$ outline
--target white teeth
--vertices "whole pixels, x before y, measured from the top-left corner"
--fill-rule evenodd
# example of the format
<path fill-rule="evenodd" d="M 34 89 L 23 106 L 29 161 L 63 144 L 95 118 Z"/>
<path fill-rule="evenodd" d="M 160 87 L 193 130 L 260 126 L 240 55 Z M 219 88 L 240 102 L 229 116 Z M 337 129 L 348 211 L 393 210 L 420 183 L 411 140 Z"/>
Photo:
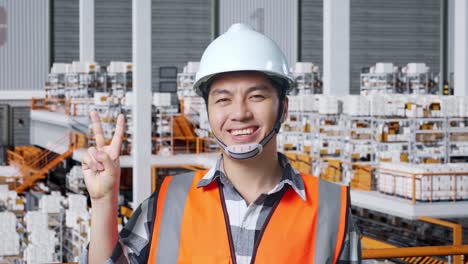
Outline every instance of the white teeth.
<path fill-rule="evenodd" d="M 252 128 L 248 128 L 248 129 L 237 130 L 233 130 L 231 133 L 234 135 L 242 135 L 251 134 L 253 133 L 253 129 Z"/>

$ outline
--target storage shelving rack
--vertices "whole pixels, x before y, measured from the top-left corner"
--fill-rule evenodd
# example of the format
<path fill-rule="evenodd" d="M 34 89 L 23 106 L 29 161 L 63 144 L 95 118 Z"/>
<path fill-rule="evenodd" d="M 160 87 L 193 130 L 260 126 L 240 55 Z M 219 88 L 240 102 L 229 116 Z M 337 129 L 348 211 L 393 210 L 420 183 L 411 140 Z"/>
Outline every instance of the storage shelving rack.
<path fill-rule="evenodd" d="M 429 71 L 424 73 L 410 73 L 402 74 L 402 78 L 404 83 L 405 83 L 405 88 L 404 93 L 413 94 L 429 94 L 430 92 L 429 87 L 430 75 Z"/>
<path fill-rule="evenodd" d="M 299 111 L 292 111 L 287 113 L 288 115 L 282 127 L 280 137 L 281 137 L 280 142 L 278 146 L 278 151 L 298 151 L 305 152 L 304 141 L 307 137 L 306 134 L 308 134 L 310 139 L 310 129 L 306 132 L 308 126 L 303 124 L 307 121 L 307 114 Z M 310 143 L 308 148 L 310 153 Z"/>
<path fill-rule="evenodd" d="M 57 238 L 57 243 L 55 246 L 54 260 L 60 262 L 64 261 L 63 260 L 63 243 L 64 241 L 63 236 L 64 214 L 63 210 L 62 210 L 58 213 L 48 213 L 48 217 L 49 229 L 50 229 L 54 231 Z"/>
<path fill-rule="evenodd" d="M 410 155 L 410 162 L 418 164 L 421 163 L 446 163 L 448 160 L 447 153 L 448 155 L 447 148 L 448 143 L 447 136 L 447 118 L 412 118 L 413 127 L 411 133 L 412 137 L 410 141 L 411 142 Z"/>
<path fill-rule="evenodd" d="M 72 116 L 87 116 L 93 103 L 92 99 L 95 92 L 100 92 L 106 90 L 107 85 L 106 80 L 107 76 L 105 72 L 101 72 L 98 68 L 100 66 L 93 64 L 87 64 L 87 71 L 70 71 L 65 74 L 65 98 L 69 103 L 69 110 L 68 114 Z"/>
<path fill-rule="evenodd" d="M 65 260 L 69 262 L 77 261 L 77 255 L 78 257 L 83 249 L 83 244 L 85 247 L 88 242 L 88 238 L 83 236 L 84 235 L 77 230 L 72 228 L 66 227 L 65 226 L 64 235 L 63 252 L 64 252 L 63 256 L 67 259 Z"/>
<path fill-rule="evenodd" d="M 374 126 L 373 118 L 366 116 L 352 116 L 343 114 L 341 117 L 344 127 L 343 134 L 344 143 L 343 160 L 348 162 L 352 162 L 373 163 L 375 160 L 374 139 L 373 139 L 375 131 L 373 126 Z"/>
<path fill-rule="evenodd" d="M 293 72 L 293 78 L 294 76 L 297 92 L 299 94 L 322 94 L 323 92 L 323 87 L 321 79 L 321 76 L 319 72 L 301 72 L 299 73 Z"/>
<path fill-rule="evenodd" d="M 380 117 L 374 117 L 373 121 L 375 130 L 375 147 L 376 151 L 375 162 L 408 162 L 410 153 L 410 142 L 411 138 L 410 131 L 404 132 L 404 130 L 410 130 L 412 127 L 412 120 L 408 118 L 398 117 L 387 117 L 384 116 Z M 397 158 L 394 153 L 399 153 Z"/>
<path fill-rule="evenodd" d="M 329 160 L 341 161 L 343 150 L 343 137 L 341 120 L 339 114 L 327 114 L 313 113 L 311 116 L 311 129 L 313 141 L 312 148 L 312 156 L 317 158 L 312 159 L 312 170 L 315 175 L 322 175 L 323 171 L 328 168 Z"/>
<path fill-rule="evenodd" d="M 447 139 L 448 137 L 447 156 L 448 154 L 447 161 L 450 162 L 468 162 L 468 117 L 449 117 L 447 121 Z"/>
<path fill-rule="evenodd" d="M 400 92 L 399 87 L 397 87 L 398 74 L 393 72 L 394 73 L 361 73 L 360 78 L 360 91 L 361 95 L 368 95 L 376 93 L 396 93 Z"/>
<path fill-rule="evenodd" d="M 154 138 L 155 137 L 157 138 L 154 147 L 153 153 L 157 154 L 168 153 L 173 154 L 174 149 L 173 148 L 174 144 L 173 140 L 174 136 L 173 125 L 174 127 L 174 117 L 177 113 L 178 109 L 170 106 L 166 107 L 160 106 L 157 107 L 153 106 L 153 116 L 154 120 L 153 124 L 156 126 L 153 129 Z"/>

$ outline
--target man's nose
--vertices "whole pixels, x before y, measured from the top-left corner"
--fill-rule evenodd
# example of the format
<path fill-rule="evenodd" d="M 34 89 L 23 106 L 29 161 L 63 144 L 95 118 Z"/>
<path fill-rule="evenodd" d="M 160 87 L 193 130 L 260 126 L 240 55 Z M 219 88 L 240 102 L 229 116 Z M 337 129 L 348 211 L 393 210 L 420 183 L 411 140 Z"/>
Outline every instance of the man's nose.
<path fill-rule="evenodd" d="M 232 113 L 231 118 L 234 121 L 243 121 L 251 119 L 253 116 L 253 115 L 247 103 L 243 100 L 236 100 L 236 101 L 233 105 Z"/>

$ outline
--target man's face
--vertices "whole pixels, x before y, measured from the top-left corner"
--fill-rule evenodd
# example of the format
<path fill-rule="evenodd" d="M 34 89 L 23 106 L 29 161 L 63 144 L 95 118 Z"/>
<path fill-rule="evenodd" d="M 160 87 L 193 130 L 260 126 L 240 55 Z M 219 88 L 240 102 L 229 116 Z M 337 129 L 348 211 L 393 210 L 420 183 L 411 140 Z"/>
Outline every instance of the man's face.
<path fill-rule="evenodd" d="M 254 72 L 236 72 L 222 74 L 213 81 L 208 97 L 208 110 L 210 125 L 213 132 L 220 140 L 229 146 L 232 145 L 252 143 L 258 143 L 272 130 L 278 114 L 279 100 L 276 90 L 269 81 L 263 74 Z"/>

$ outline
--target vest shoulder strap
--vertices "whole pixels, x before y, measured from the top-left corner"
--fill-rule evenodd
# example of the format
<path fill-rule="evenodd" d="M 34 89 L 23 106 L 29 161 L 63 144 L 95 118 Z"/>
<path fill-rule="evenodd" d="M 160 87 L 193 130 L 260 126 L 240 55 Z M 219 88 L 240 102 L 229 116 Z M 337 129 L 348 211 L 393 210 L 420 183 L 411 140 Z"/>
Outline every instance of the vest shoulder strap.
<path fill-rule="evenodd" d="M 319 202 L 316 241 L 320 243 L 315 243 L 315 252 L 333 252 L 330 254 L 315 254 L 315 263 L 336 263 L 341 253 L 341 252 L 346 234 L 346 226 L 348 222 L 349 192 L 349 188 L 346 186 L 319 179 Z"/>
<path fill-rule="evenodd" d="M 195 172 L 190 172 L 175 176 L 167 176 L 164 180 L 159 191 L 158 198 L 156 205 L 156 212 L 148 263 L 176 263 L 178 254 L 180 229 L 186 200 L 189 190 L 194 180 L 195 176 Z M 159 243 L 159 241 L 165 241 L 163 243 Z"/>

